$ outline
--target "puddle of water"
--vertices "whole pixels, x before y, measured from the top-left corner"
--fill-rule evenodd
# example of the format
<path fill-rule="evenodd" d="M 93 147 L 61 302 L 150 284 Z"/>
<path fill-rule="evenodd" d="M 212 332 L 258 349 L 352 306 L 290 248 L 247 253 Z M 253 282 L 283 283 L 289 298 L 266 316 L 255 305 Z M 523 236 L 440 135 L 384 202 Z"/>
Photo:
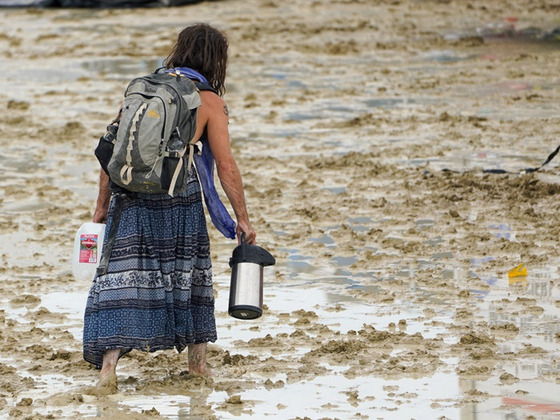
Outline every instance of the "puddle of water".
<path fill-rule="evenodd" d="M 424 243 L 434 247 L 436 247 L 438 246 L 442 243 L 446 241 L 441 237 L 437 236 L 439 237 L 431 238 L 429 239 L 424 241 Z"/>
<path fill-rule="evenodd" d="M 337 195 L 340 194 L 345 193 L 347 190 L 346 186 L 342 186 L 338 187 L 329 187 L 323 188 L 323 189 L 331 192 Z"/>
<path fill-rule="evenodd" d="M 4 175 L 20 176 L 26 173 L 35 171 L 40 165 L 41 160 L 38 156 L 37 152 L 24 147 L 11 147 L 8 149 L 4 149 L 0 157 L 0 168 L 3 172 Z M 7 176 L 3 176 L 2 179 L 5 180 Z M 28 156 L 30 152 L 33 156 Z"/>
<path fill-rule="evenodd" d="M 60 68 L 50 68 L 44 67 L 39 71 L 35 68 L 31 67 L 27 68 L 23 67 L 15 69 L 9 66 L 0 66 L 4 72 L 3 76 L 5 80 L 24 80 L 28 83 L 32 82 L 38 86 L 44 84 L 60 85 L 70 81 L 75 81 L 80 77 L 85 75 L 82 71 L 78 70 L 71 65 L 65 66 L 64 70 L 60 70 Z M 15 94 L 14 90 L 18 86 L 10 85 L 10 93 Z M 23 93 L 25 88 L 25 84 L 21 88 Z"/>
<path fill-rule="evenodd" d="M 406 331 L 410 334 L 420 333 L 427 338 L 434 338 L 445 332 L 444 326 L 425 328 L 422 309 L 416 306 L 380 307 L 352 297 L 345 291 L 354 288 L 351 283 L 363 290 L 376 291 L 378 286 L 363 287 L 356 281 L 331 278 L 321 278 L 315 285 L 307 286 L 303 292 L 298 282 L 290 285 L 265 284 L 264 293 L 264 302 L 270 310 L 260 319 L 249 321 L 234 320 L 227 315 L 228 295 L 224 293 L 220 294 L 216 300 L 216 309 L 223 311 L 220 317 L 227 317 L 228 321 L 218 323 L 218 334 L 220 338 L 220 344 L 227 348 L 235 348 L 235 340 L 247 341 L 253 338 L 262 337 L 263 331 L 250 328 L 257 326 L 266 327 L 266 333 L 274 336 L 281 333 L 291 333 L 296 330 L 292 323 L 298 318 L 292 315 L 289 319 L 279 315 L 288 314 L 302 309 L 315 312 L 319 322 L 333 330 L 344 334 L 351 330 L 357 331 L 363 328 L 364 321 L 378 330 L 386 330 L 390 323 L 397 324 L 402 319 L 407 319 Z M 309 348 L 300 348 L 293 350 L 302 354 L 310 350 Z M 251 350 L 235 349 L 244 352 L 248 353 L 260 350 L 256 348 Z M 278 315 L 278 322 L 273 321 Z M 436 317 L 443 322 L 444 318 Z"/>
<path fill-rule="evenodd" d="M 358 217 L 349 217 L 348 220 L 350 223 L 355 224 L 368 224 L 372 222 L 372 219 L 369 217 L 365 216 L 362 216 Z"/>
<path fill-rule="evenodd" d="M 131 79 L 136 74 L 149 74 L 155 71 L 157 68 L 162 66 L 163 58 L 134 59 L 121 57 L 119 58 L 90 61 L 81 63 L 81 68 L 85 69 L 93 77 L 97 77 L 98 75 L 109 76 L 113 78 L 124 79 Z"/>
<path fill-rule="evenodd" d="M 239 417 L 229 413 L 224 413 L 223 409 L 218 408 L 229 398 L 226 392 L 217 392 L 207 393 L 203 391 L 194 395 L 187 396 L 181 395 L 154 395 L 149 398 L 141 397 L 126 397 L 119 401 L 119 405 L 140 413 L 144 410 L 148 411 L 154 408 L 165 418 L 190 419 L 194 419 L 205 418 L 204 413 L 208 414 L 208 410 L 214 410 L 215 414 L 220 414 L 220 418 L 232 418 Z"/>
<path fill-rule="evenodd" d="M 357 262 L 357 258 L 354 256 L 346 257 L 342 256 L 339 256 L 331 258 L 331 262 L 332 262 L 334 266 L 349 266 Z"/>
<path fill-rule="evenodd" d="M 478 57 L 475 55 L 470 54 L 468 55 L 461 55 L 454 51 L 450 50 L 432 50 L 425 53 L 421 54 L 419 60 L 424 61 L 440 63 L 453 63 L 461 61 L 469 60 Z"/>
<path fill-rule="evenodd" d="M 453 252 L 447 251 L 448 252 L 444 251 L 445 252 L 440 252 L 432 254 L 431 257 L 432 260 L 436 260 L 453 258 L 454 255 Z"/>
<path fill-rule="evenodd" d="M 512 347 L 521 347 L 524 339 L 532 344 L 549 350 L 557 350 L 556 335 L 560 329 L 560 310 L 554 302 L 560 301 L 560 289 L 551 286 L 551 280 L 557 278 L 558 274 L 556 267 L 546 269 L 530 268 L 526 277 L 508 279 L 507 276 L 498 279 L 483 300 L 479 305 L 480 310 L 486 317 L 490 325 L 500 325 L 506 323 L 512 323 L 519 328 L 519 334 L 516 340 L 507 344 Z M 535 299 L 535 303 L 527 306 L 515 306 L 514 310 L 508 310 L 508 302 L 517 303 L 517 299 Z M 560 375 L 560 365 L 556 373 Z"/>
<path fill-rule="evenodd" d="M 325 245 L 331 245 L 335 244 L 335 242 L 330 235 L 326 234 L 324 234 L 320 237 L 316 238 L 310 238 L 308 239 L 312 242 L 316 242 L 321 243 Z"/>
<path fill-rule="evenodd" d="M 417 219 L 415 222 L 419 230 L 423 230 L 431 228 L 434 225 L 435 221 L 436 220 L 430 219 Z"/>
<path fill-rule="evenodd" d="M 255 409 L 273 419 L 281 419 L 305 416 L 314 419 L 318 412 L 323 416 L 332 416 L 342 418 L 349 415 L 358 418 L 369 416 L 380 418 L 393 418 L 398 412 L 398 418 L 418 418 L 418 413 L 422 413 L 422 418 L 476 418 L 481 420 L 526 418 L 530 413 L 537 414 L 539 419 L 557 418 L 560 408 L 556 398 L 559 386 L 544 387 L 531 383 L 524 383 L 521 387 L 527 393 L 521 396 L 515 391 L 517 387 L 505 387 L 493 381 L 474 381 L 461 379 L 451 373 L 437 373 L 428 378 L 394 380 L 368 377 L 355 379 L 350 379 L 338 372 L 327 376 L 320 376 L 308 382 L 297 382 L 278 389 L 260 388 L 238 393 L 243 403 L 237 411 L 223 404 L 228 397 L 225 392 L 201 393 L 192 396 L 170 395 L 154 395 L 148 399 L 139 397 L 125 398 L 118 403 L 136 411 L 156 409 L 167 418 L 197 418 L 202 409 L 211 409 L 220 418 L 231 419 L 250 414 Z M 461 396 L 474 390 L 488 393 L 491 397 L 481 402 L 455 403 Z"/>
<path fill-rule="evenodd" d="M 32 198 L 27 200 L 9 201 L 7 200 L 2 202 L 0 206 L 0 213 L 9 214 L 17 214 L 33 212 L 44 210 L 51 207 L 50 203 L 44 202 L 36 198 Z"/>
<path fill-rule="evenodd" d="M 448 395 L 459 394 L 457 379 L 450 375 L 444 375 L 438 374 L 431 378 L 420 380 L 402 380 L 394 381 L 371 378 L 350 379 L 338 374 L 327 377 L 318 377 L 307 384 L 301 383 L 292 384 L 280 389 L 265 390 L 263 389 L 242 393 L 242 399 L 255 400 L 274 418 L 288 418 L 294 415 L 315 417 L 318 413 L 327 416 L 348 416 L 349 405 L 353 406 L 354 415 L 380 416 L 384 418 L 390 417 L 392 412 L 398 409 L 399 418 L 414 418 L 420 410 L 422 415 L 428 417 L 445 415 L 453 419 L 458 409 L 451 407 L 430 407 L 431 403 L 445 390 Z M 289 408 L 283 409 L 278 407 L 278 401 L 290 401 Z M 341 392 L 340 389 L 352 390 L 358 397 L 354 400 L 345 392 Z M 316 391 L 312 393 L 308 393 L 308 387 L 313 387 Z M 417 395 L 412 398 L 412 393 Z M 409 396 L 404 392 L 410 392 Z M 305 394 L 305 398 L 300 397 Z"/>
<path fill-rule="evenodd" d="M 560 386 L 544 378 L 559 374 L 558 361 L 529 358 L 518 364 L 505 364 L 501 368 L 519 378 L 522 382 L 509 386 L 503 385 L 496 379 L 485 381 L 466 380 L 444 370 L 425 378 L 390 380 L 376 377 L 346 378 L 339 369 L 329 376 L 321 376 L 307 382 L 288 383 L 282 389 L 240 391 L 243 409 L 269 413 L 270 418 L 290 418 L 296 416 L 344 416 L 351 412 L 372 416 L 389 417 L 398 408 L 399 418 L 414 417 L 420 411 L 427 417 L 444 415 L 449 418 L 462 418 L 469 413 L 480 419 L 498 419 L 523 418 L 537 409 L 544 420 L 557 414 L 559 402 Z M 277 283 L 269 273 L 265 273 L 265 303 L 269 308 L 263 318 L 251 321 L 235 320 L 227 315 L 228 295 L 221 288 L 216 300 L 220 346 L 234 349 L 236 341 L 262 337 L 264 329 L 273 336 L 294 331 L 295 311 L 302 309 L 315 311 L 321 324 L 341 333 L 360 330 L 365 322 L 379 330 L 386 330 L 391 323 L 396 325 L 405 318 L 407 334 L 421 333 L 425 338 L 441 338 L 449 344 L 457 340 L 449 331 L 449 325 L 453 325 L 454 304 L 440 301 L 436 293 L 418 286 L 414 279 L 415 272 L 422 266 L 401 266 L 396 276 L 409 283 L 409 289 L 392 305 L 374 305 L 348 295 L 347 291 L 358 288 L 374 292 L 386 287 L 390 277 L 366 272 L 353 275 L 345 270 L 333 276 L 324 276 L 325 270 L 305 265 L 310 257 L 301 254 L 298 249 L 286 249 L 293 264 L 281 269 L 293 270 L 296 281 Z M 560 291 L 550 286 L 550 280 L 558 277 L 555 269 L 531 269 L 522 290 L 513 288 L 506 279 L 498 279 L 478 303 L 476 312 L 484 316 L 490 326 L 511 322 L 520 327 L 519 337 L 500 344 L 500 352 L 521 350 L 523 340 L 530 336 L 532 344 L 552 351 L 556 348 L 555 335 L 560 329 L 559 314 L 554 302 L 560 299 Z M 188 418 L 195 415 L 197 407 L 208 407 L 221 418 L 239 417 L 240 413 L 224 408 L 223 403 L 229 396 L 219 392 L 212 392 L 198 400 L 193 396 L 173 396 L 165 395 L 126 397 L 118 403 L 139 412 L 154 407 L 167 418 Z M 86 287 L 79 293 L 59 291 L 41 297 L 41 305 L 53 312 L 65 313 L 70 319 L 81 319 L 87 293 Z M 545 321 L 541 316 L 503 311 L 498 305 L 504 299 L 514 300 L 519 293 L 523 296 L 538 298 L 538 304 L 545 307 L 548 317 Z M 473 390 L 487 393 L 491 396 L 478 403 L 457 404 L 466 393 Z M 432 304 L 436 314 L 428 319 L 424 317 L 423 306 L 414 302 L 419 297 Z M 64 388 L 60 378 L 41 377 L 40 381 L 52 389 Z M 493 257 L 480 257 L 471 260 L 471 269 L 475 271 L 485 263 L 492 261 Z M 453 255 L 443 254 L 435 262 L 423 261 L 424 266 L 442 267 L 439 261 L 450 259 Z M 230 281 L 226 276 L 216 276 L 216 284 L 226 285 Z M 260 349 L 235 349 L 241 354 L 249 355 Z M 348 388 L 357 393 L 357 399 L 349 399 Z M 296 396 L 305 393 L 307 399 L 300 404 Z M 459 361 L 447 360 L 450 370 Z M 303 347 L 295 350 L 300 355 L 309 350 Z M 278 401 L 290 401 L 284 406 L 278 406 Z M 354 222 L 370 222 L 369 218 L 360 219 Z M 456 278 L 465 274 L 456 271 Z M 89 404 L 88 413 L 95 409 Z M 522 395 L 515 392 L 520 389 L 524 391 Z M 303 291 L 301 279 L 305 280 Z"/>
<path fill-rule="evenodd" d="M 374 99 L 370 99 L 365 101 L 365 106 L 372 108 L 393 108 L 398 107 L 402 105 L 412 104 L 416 103 L 417 99 L 407 98 L 378 98 Z"/>
<path fill-rule="evenodd" d="M 43 306 L 51 312 L 64 314 L 69 318 L 75 320 L 82 320 L 85 308 L 88 291 L 84 287 L 84 290 L 79 292 L 55 292 L 41 296 L 41 306 Z"/>
<path fill-rule="evenodd" d="M 498 223 L 496 224 L 492 224 L 488 226 L 490 233 L 497 238 L 501 238 L 509 240 L 514 241 L 516 236 L 509 225 L 502 223 Z"/>

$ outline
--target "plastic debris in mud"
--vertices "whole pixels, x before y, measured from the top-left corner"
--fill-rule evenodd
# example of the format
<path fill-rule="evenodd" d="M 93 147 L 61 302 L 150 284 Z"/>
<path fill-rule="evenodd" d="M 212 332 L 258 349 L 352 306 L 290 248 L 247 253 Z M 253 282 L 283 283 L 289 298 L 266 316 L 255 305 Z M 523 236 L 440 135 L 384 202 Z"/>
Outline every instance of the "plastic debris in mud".
<path fill-rule="evenodd" d="M 512 269 L 508 272 L 508 278 L 514 278 L 518 277 L 527 276 L 527 268 L 525 264 L 521 263 L 516 267 Z"/>

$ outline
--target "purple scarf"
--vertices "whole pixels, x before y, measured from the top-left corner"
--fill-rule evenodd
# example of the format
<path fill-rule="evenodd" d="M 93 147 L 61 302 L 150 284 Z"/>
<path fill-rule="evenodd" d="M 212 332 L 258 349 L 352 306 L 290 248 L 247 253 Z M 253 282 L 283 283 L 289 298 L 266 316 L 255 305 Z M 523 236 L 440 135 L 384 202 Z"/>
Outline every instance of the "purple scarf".
<path fill-rule="evenodd" d="M 204 199 L 213 224 L 225 237 L 232 239 L 236 238 L 236 224 L 231 217 L 221 200 L 216 190 L 214 182 L 214 158 L 208 143 L 206 139 L 200 139 L 203 145 L 201 154 L 195 153 L 194 158 L 196 169 L 198 173 L 203 192 Z"/>
<path fill-rule="evenodd" d="M 168 69 L 167 68 L 166 73 L 176 73 L 189 78 L 192 79 L 198 80 L 198 81 L 203 83 L 208 84 L 207 80 L 203 75 L 196 71 L 190 68 L 186 67 L 174 67 L 176 68 Z"/>

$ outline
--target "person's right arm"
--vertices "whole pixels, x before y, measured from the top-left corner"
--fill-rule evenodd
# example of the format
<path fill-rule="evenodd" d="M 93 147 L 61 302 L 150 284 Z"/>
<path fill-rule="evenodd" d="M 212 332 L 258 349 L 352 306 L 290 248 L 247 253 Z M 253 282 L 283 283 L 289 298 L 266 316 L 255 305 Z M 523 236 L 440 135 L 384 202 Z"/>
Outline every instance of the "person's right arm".
<path fill-rule="evenodd" d="M 99 189 L 96 208 L 94 212 L 93 219 L 93 223 L 105 223 L 107 219 L 108 211 L 110 199 L 109 177 L 102 168 L 100 171 Z"/>

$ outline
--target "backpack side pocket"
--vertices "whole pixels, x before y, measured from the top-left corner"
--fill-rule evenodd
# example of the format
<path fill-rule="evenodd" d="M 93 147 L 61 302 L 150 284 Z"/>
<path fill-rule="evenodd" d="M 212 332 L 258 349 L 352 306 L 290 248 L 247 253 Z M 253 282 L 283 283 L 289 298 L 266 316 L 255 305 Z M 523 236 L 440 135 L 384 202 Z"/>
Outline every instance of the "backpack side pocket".
<path fill-rule="evenodd" d="M 186 158 L 167 156 L 164 157 L 162 162 L 161 183 L 162 189 L 168 191 L 170 188 L 178 166 L 181 165 L 178 175 L 176 177 L 176 181 L 172 193 L 180 193 L 185 191 L 187 186 L 186 165 Z"/>
<path fill-rule="evenodd" d="M 113 153 L 114 145 L 116 137 L 116 133 L 118 129 L 118 121 L 107 126 L 107 131 L 104 136 L 100 137 L 99 141 L 94 153 L 98 160 L 102 168 L 107 175 L 109 174 L 108 169 L 108 165 Z"/>

